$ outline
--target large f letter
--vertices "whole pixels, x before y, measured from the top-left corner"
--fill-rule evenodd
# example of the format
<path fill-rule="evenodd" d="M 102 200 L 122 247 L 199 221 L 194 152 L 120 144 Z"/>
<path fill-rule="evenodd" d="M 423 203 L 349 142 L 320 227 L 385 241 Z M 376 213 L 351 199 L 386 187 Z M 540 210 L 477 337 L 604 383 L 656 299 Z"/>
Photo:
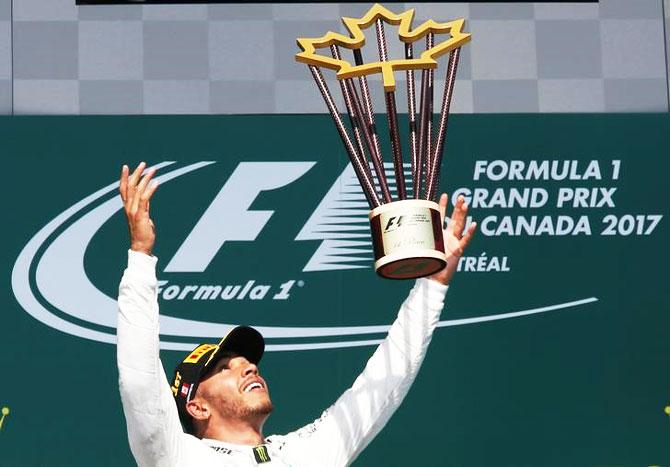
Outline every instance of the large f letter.
<path fill-rule="evenodd" d="M 289 184 L 299 178 L 313 166 L 315 162 L 243 162 L 238 165 L 218 194 L 165 268 L 166 272 L 203 272 L 225 242 L 230 240 L 247 241 L 254 241 L 272 215 L 274 211 L 249 211 L 248 209 L 261 191 L 273 190 Z"/>

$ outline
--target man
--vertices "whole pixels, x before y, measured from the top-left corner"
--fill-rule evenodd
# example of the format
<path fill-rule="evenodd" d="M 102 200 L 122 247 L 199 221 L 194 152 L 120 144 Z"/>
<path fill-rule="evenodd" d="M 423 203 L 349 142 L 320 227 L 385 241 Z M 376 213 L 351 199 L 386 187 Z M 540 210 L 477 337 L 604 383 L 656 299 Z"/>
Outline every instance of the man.
<path fill-rule="evenodd" d="M 263 339 L 254 329 L 237 327 L 217 345 L 207 344 L 199 346 L 178 366 L 172 385 L 167 381 L 159 356 L 159 316 L 157 300 L 156 258 L 152 256 L 155 234 L 149 211 L 150 201 L 157 188 L 152 169 L 143 174 L 146 165 L 142 162 L 130 175 L 128 166 L 123 167 L 119 186 L 130 231 L 130 248 L 127 268 L 120 283 L 117 352 L 120 388 L 131 450 L 140 466 L 269 466 L 342 466 L 350 464 L 382 428 L 402 401 L 417 374 L 443 306 L 443 299 L 460 257 L 475 231 L 474 223 L 464 233 L 467 208 L 462 197 L 458 199 L 448 226 L 444 233 L 449 265 L 445 269 L 428 279 L 419 279 L 401 309 L 386 339 L 379 346 L 353 385 L 313 423 L 286 435 L 264 437 L 263 425 L 272 410 L 267 384 L 259 374 L 258 364 L 263 352 Z M 442 195 L 439 205 L 444 219 L 447 202 L 446 195 Z M 183 431 L 180 418 L 188 432 Z"/>

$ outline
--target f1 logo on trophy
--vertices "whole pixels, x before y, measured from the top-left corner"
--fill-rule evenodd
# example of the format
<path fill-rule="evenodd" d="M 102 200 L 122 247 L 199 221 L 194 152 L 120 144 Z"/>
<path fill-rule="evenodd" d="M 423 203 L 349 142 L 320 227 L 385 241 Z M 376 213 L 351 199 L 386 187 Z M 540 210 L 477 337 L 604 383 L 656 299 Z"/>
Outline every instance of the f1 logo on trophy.
<path fill-rule="evenodd" d="M 444 268 L 446 262 L 439 206 L 434 200 L 438 185 L 448 119 L 461 46 L 470 41 L 471 35 L 463 32 L 464 18 L 441 24 L 430 19 L 417 27 L 412 27 L 414 9 L 396 14 L 376 3 L 362 18 L 341 18 L 350 35 L 328 32 L 320 38 L 300 38 L 296 40 L 302 52 L 295 55 L 298 61 L 307 64 L 332 117 L 371 210 L 369 214 L 375 257 L 375 269 L 380 276 L 392 279 L 407 279 L 427 276 Z M 393 174 L 397 195 L 396 199 L 392 199 L 389 180 L 386 175 L 367 76 L 378 73 L 382 75 L 384 95 L 393 165 Z M 408 137 L 411 160 L 411 197 L 406 184 L 396 98 L 395 71 L 405 71 L 407 86 Z M 439 57 L 448 53 L 446 76 L 439 122 L 435 130 L 433 123 L 433 97 L 434 77 Z M 335 70 L 349 118 L 350 131 L 345 125 L 321 71 L 321 67 Z M 389 58 L 384 24 L 398 26 L 398 37 L 404 45 L 404 58 Z M 365 31 L 375 26 L 379 61 L 365 63 L 362 51 L 366 41 Z M 421 70 L 421 83 L 418 116 L 416 99 L 415 70 Z M 316 50 L 330 48 L 330 56 L 317 54 Z M 343 56 L 341 49 L 345 49 L 350 57 Z M 416 43 L 425 38 L 425 46 Z"/>

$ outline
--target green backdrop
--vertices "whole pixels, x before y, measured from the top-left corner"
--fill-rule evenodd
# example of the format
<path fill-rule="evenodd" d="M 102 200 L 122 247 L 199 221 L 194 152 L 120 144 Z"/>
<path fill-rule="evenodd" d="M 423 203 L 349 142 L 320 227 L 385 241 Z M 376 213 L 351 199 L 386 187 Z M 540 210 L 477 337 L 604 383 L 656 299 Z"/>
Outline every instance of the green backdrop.
<path fill-rule="evenodd" d="M 102 117 L 2 117 L 4 215 L 2 268 L 7 284 L 2 295 L 0 405 L 11 409 L 0 430 L 0 466 L 132 465 L 118 392 L 114 345 L 104 342 L 113 335 L 113 301 L 126 258 L 127 232 L 113 189 L 122 163 L 174 161 L 158 171 L 175 177 L 162 183 L 152 207 L 158 231 L 159 280 L 165 280 L 160 306 L 163 315 L 211 324 L 242 323 L 272 327 L 274 333 L 261 369 L 270 386 L 276 409 L 266 425 L 266 434 L 287 432 L 313 420 L 352 382 L 375 347 L 363 343 L 383 338 L 383 327 L 361 334 L 357 326 L 388 326 L 412 283 L 380 280 L 369 266 L 365 210 L 348 175 L 346 157 L 330 119 L 325 115 Z M 670 171 L 670 116 L 666 115 L 592 115 L 454 115 L 451 120 L 441 183 L 445 191 L 477 194 L 472 216 L 482 224 L 449 293 L 442 319 L 420 374 L 402 407 L 355 465 L 498 466 L 670 466 L 670 419 L 663 409 L 670 404 L 670 300 L 668 282 L 667 178 Z M 243 286 L 253 279 L 257 298 L 195 299 L 198 286 Z M 199 340 L 187 327 L 164 334 L 165 348 L 181 348 Z M 209 244 L 204 267 L 173 262 L 181 247 L 187 258 Z M 201 219 L 214 219 L 216 228 L 203 229 L 207 242 L 186 240 Z M 352 327 L 329 336 L 299 335 L 297 328 Z M 537 205 L 509 204 L 514 189 L 522 197 L 524 188 L 540 197 Z M 183 352 L 165 349 L 161 357 L 170 370 Z M 239 183 L 243 168 L 259 171 L 265 179 Z M 260 211 L 270 212 L 253 229 L 244 221 Z M 269 175 L 286 178 L 274 189 L 258 190 L 269 183 Z M 239 212 L 223 209 L 243 202 L 243 192 L 254 194 Z M 573 207 L 574 193 L 589 193 Z M 562 178 L 564 160 L 573 172 Z"/>

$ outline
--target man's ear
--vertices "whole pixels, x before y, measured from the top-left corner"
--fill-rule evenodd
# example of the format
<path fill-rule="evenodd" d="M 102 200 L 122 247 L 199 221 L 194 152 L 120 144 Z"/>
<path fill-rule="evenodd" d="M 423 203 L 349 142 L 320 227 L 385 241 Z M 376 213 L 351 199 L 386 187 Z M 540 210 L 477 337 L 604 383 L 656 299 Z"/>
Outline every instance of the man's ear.
<path fill-rule="evenodd" d="M 186 409 L 193 419 L 205 421 L 211 416 L 211 412 L 207 403 L 207 402 L 200 398 L 197 397 L 190 401 L 186 405 Z"/>

